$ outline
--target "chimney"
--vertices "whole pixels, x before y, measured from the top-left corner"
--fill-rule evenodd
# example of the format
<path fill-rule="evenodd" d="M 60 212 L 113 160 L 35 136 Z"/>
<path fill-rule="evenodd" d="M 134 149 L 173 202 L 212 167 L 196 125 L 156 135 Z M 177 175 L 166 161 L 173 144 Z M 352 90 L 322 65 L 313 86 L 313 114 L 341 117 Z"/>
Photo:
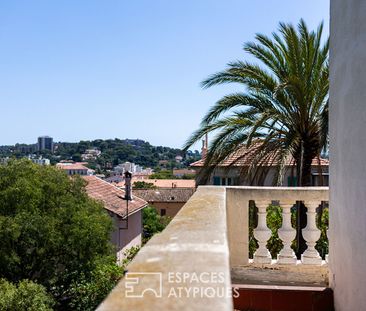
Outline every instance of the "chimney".
<path fill-rule="evenodd" d="M 207 154 L 208 146 L 208 133 L 207 135 L 206 133 L 205 138 L 206 139 L 202 140 L 202 148 L 201 153 L 202 159 L 205 159 Z"/>
<path fill-rule="evenodd" d="M 127 170 L 124 174 L 125 180 L 125 200 L 132 200 L 132 187 L 131 183 L 132 179 L 132 174 L 128 171 Z"/>

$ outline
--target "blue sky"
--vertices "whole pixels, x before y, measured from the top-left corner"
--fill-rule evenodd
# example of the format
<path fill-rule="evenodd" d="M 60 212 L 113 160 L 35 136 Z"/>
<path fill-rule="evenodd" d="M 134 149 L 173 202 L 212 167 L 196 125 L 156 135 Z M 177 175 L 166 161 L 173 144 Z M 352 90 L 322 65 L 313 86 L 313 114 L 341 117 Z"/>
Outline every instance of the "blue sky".
<path fill-rule="evenodd" d="M 311 28 L 315 28 L 323 19 L 328 33 L 329 17 L 329 0 L 183 0 L 156 0 L 112 1 L 108 0 L 18 1 L 0 1 L 0 112 L 0 145 L 13 144 L 17 142 L 34 143 L 39 135 L 51 135 L 57 141 L 75 141 L 100 138 L 138 138 L 146 140 L 153 144 L 180 147 L 192 131 L 197 128 L 202 117 L 211 105 L 223 95 L 235 90 L 239 90 L 239 86 L 223 86 L 202 90 L 198 84 L 210 74 L 225 68 L 225 64 L 232 60 L 249 58 L 242 50 L 243 42 L 252 41 L 256 32 L 269 34 L 278 27 L 278 21 L 297 23 L 302 16 Z"/>

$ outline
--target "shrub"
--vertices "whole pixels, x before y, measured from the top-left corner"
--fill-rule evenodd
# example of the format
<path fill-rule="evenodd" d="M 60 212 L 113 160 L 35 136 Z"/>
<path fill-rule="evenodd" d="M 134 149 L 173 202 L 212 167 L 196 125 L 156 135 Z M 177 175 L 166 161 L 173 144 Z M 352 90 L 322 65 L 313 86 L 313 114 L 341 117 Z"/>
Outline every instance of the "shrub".
<path fill-rule="evenodd" d="M 149 206 L 143 209 L 143 239 L 145 244 L 155 233 L 161 232 L 166 226 L 167 226 L 171 219 L 168 217 L 164 216 L 160 216 L 157 212 L 154 207 Z"/>
<path fill-rule="evenodd" d="M 39 166 L 27 160 L 14 160 L 0 168 L 0 276 L 15 283 L 23 279 L 28 279 L 44 286 L 56 298 L 59 307 L 68 302 L 67 290 L 70 285 L 84 277 L 89 278 L 98 268 L 98 262 L 101 257 L 114 255 L 110 242 L 110 235 L 112 228 L 112 222 L 102 205 L 89 198 L 84 189 L 85 182 L 79 177 L 71 178 L 55 167 L 46 167 Z"/>
<path fill-rule="evenodd" d="M 17 285 L 11 283 L 4 279 L 0 279 L 0 310 L 5 311 L 21 311 L 25 310 L 32 311 L 47 311 L 52 310 L 52 306 L 54 305 L 54 301 L 52 297 L 47 293 L 44 287 L 28 280 L 24 280 L 20 281 Z"/>

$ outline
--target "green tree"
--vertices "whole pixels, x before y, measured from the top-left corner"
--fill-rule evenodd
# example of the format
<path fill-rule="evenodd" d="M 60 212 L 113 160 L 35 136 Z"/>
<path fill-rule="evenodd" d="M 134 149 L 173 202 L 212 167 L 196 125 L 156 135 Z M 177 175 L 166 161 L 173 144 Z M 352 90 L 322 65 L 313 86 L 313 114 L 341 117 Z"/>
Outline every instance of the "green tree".
<path fill-rule="evenodd" d="M 187 149 L 207 134 L 213 132 L 215 136 L 208 150 L 202 175 L 207 178 L 218 163 L 245 145 L 250 146 L 256 141 L 257 150 L 253 158 L 253 163 L 245 173 L 249 176 L 255 176 L 255 172 L 270 160 L 277 165 L 276 183 L 281 183 L 286 160 L 290 155 L 294 158 L 300 187 L 311 185 L 311 164 L 313 159 L 319 157 L 321 150 L 327 147 L 328 135 L 328 101 L 329 77 L 328 62 L 329 40 L 322 41 L 323 24 L 315 31 L 309 31 L 304 21 L 301 20 L 297 29 L 290 24 L 280 23 L 279 33 L 273 32 L 272 38 L 261 34 L 256 35 L 257 42 L 249 42 L 244 45 L 244 50 L 257 60 L 259 64 L 240 61 L 230 62 L 226 70 L 216 73 L 201 83 L 204 88 L 226 83 L 238 83 L 244 86 L 244 91 L 228 95 L 219 100 L 208 112 L 202 121 L 199 129 L 191 135 L 183 148 Z"/>
<path fill-rule="evenodd" d="M 116 265 L 114 257 L 110 257 L 99 262 L 97 264 L 93 271 L 88 275 L 84 275 L 71 285 L 67 293 L 72 297 L 69 307 L 73 310 L 88 311 L 95 310 L 97 307 L 116 285 L 118 281 L 122 278 L 127 266 L 137 254 L 140 249 L 140 246 L 133 246 L 124 253 L 124 258 L 121 266 Z"/>
<path fill-rule="evenodd" d="M 68 302 L 66 292 L 70 285 L 81 277 L 90 275 L 102 257 L 115 255 L 109 240 L 112 227 L 112 221 L 100 203 L 88 198 L 84 188 L 85 183 L 80 177 L 70 178 L 63 172 L 53 167 L 44 167 L 36 165 L 27 160 L 14 160 L 0 168 L 0 277 L 15 283 L 23 279 L 28 279 L 44 286 L 57 300 L 59 306 Z"/>
<path fill-rule="evenodd" d="M 153 184 L 148 182 L 142 181 L 136 181 L 135 183 L 134 181 L 133 188 L 138 189 L 157 189 L 157 187 Z"/>
<path fill-rule="evenodd" d="M 170 218 L 165 216 L 160 216 L 157 212 L 154 207 L 149 206 L 143 209 L 143 225 L 144 243 L 145 243 L 155 234 L 160 232 L 167 226 L 170 221 Z"/>
<path fill-rule="evenodd" d="M 104 259 L 96 264 L 95 268 L 90 273 L 81 275 L 78 279 L 73 282 L 68 290 L 68 294 L 72 297 L 69 306 L 72 310 L 88 311 L 95 310 L 96 308 L 116 285 L 118 281 L 123 275 L 124 271 L 124 267 L 116 265 L 115 258 L 111 257 L 108 261 Z"/>
<path fill-rule="evenodd" d="M 5 311 L 21 311 L 25 310 L 32 311 L 51 311 L 54 304 L 55 303 L 51 296 L 49 295 L 44 287 L 28 280 L 24 280 L 19 282 L 18 284 L 14 284 L 4 279 L 0 279 L 0 310 Z"/>
<path fill-rule="evenodd" d="M 160 170 L 155 172 L 149 176 L 149 179 L 178 179 L 173 175 L 173 171 L 171 170 Z"/>

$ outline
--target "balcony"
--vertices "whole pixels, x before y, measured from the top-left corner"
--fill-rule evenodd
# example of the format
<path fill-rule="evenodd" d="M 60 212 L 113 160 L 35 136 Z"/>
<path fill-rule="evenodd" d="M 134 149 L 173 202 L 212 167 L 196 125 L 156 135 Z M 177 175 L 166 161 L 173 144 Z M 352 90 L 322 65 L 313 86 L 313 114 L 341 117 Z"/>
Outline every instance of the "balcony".
<path fill-rule="evenodd" d="M 128 267 L 127 273 L 97 310 L 218 310 L 223 311 L 236 309 L 247 310 L 332 310 L 332 293 L 328 288 L 328 273 L 327 260 L 323 260 L 315 247 L 321 233 L 316 224 L 317 208 L 329 200 L 327 187 L 295 188 L 271 187 L 226 187 L 202 186 L 196 192 L 163 232 L 155 236 L 146 244 Z M 297 234 L 291 223 L 291 209 L 297 201 L 302 201 L 307 208 L 307 226 L 301 231 L 308 246 L 299 261 L 290 246 Z M 273 201 L 282 208 L 282 225 L 277 233 L 284 246 L 276 258 L 272 258 L 266 245 L 273 232 L 266 226 L 267 208 Z M 249 255 L 249 206 L 254 203 L 257 209 L 257 227 L 253 230 L 258 246 L 251 259 Z"/>

